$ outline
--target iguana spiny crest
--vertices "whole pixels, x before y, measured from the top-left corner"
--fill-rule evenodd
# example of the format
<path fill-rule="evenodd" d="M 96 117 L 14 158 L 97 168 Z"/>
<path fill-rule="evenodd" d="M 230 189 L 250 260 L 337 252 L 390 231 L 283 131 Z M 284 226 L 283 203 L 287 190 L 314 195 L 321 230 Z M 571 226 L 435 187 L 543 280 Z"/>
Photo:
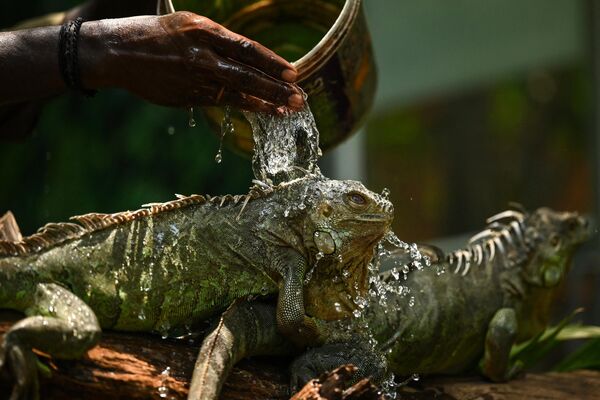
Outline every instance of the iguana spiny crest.
<path fill-rule="evenodd" d="M 519 265 L 525 267 L 535 265 L 534 269 L 538 270 L 541 265 L 538 258 L 551 254 L 553 258 L 564 260 L 564 253 L 570 251 L 573 245 L 581 242 L 589 234 L 587 220 L 575 213 L 563 212 L 557 212 L 547 208 L 541 208 L 529 213 L 519 206 L 520 210 L 509 209 L 486 219 L 487 228 L 472 237 L 467 247 L 451 252 L 446 256 L 446 260 L 451 268 L 452 272 L 466 276 L 472 267 L 479 268 L 484 265 L 490 264 L 499 259 L 498 263 L 509 269 Z M 527 280 L 540 286 L 553 286 L 559 281 L 564 271 L 559 268 L 554 268 L 541 274 L 547 276 L 534 278 L 541 271 L 531 271 L 532 276 Z M 531 262 L 527 263 L 528 258 Z"/>
<path fill-rule="evenodd" d="M 8 240 L 0 236 L 0 257 L 27 255 L 41 251 L 73 239 L 77 239 L 87 234 L 114 227 L 124 223 L 174 210 L 196 205 L 208 204 L 218 207 L 233 205 L 242 205 L 241 212 L 248 201 L 265 196 L 273 189 L 266 191 L 261 186 L 253 186 L 247 195 L 234 195 L 215 196 L 194 194 L 187 196 L 178 194 L 176 199 L 162 203 L 150 203 L 135 211 L 126 211 L 109 214 L 103 213 L 90 213 L 69 218 L 77 223 L 66 222 L 60 223 L 49 223 L 38 229 L 35 234 L 25 237 L 20 237 L 16 240 Z"/>

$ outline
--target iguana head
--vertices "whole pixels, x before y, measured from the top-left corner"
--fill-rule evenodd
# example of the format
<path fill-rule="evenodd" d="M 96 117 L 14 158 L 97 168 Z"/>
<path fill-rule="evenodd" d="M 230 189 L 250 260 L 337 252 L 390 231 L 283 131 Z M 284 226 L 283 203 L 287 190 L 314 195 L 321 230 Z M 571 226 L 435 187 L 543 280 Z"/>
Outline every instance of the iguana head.
<path fill-rule="evenodd" d="M 307 199 L 309 206 L 303 229 L 304 245 L 308 252 L 309 264 L 312 268 L 309 273 L 305 287 L 305 305 L 307 315 L 326 320 L 340 319 L 346 316 L 356 307 L 353 300 L 357 295 L 365 296 L 368 286 L 368 265 L 373 255 L 374 248 L 390 228 L 393 217 L 393 206 L 386 198 L 367 189 L 360 182 L 352 181 L 321 180 L 316 183 Z"/>
<path fill-rule="evenodd" d="M 527 284 L 534 287 L 553 288 L 562 282 L 568 271 L 573 253 L 578 246 L 590 236 L 589 221 L 575 212 L 559 212 L 546 208 L 540 208 L 531 214 L 525 223 L 525 240 L 533 250 L 522 270 L 521 275 Z"/>
<path fill-rule="evenodd" d="M 519 321 L 519 332 L 522 339 L 533 336 L 546 327 L 550 316 L 550 308 L 558 287 L 564 280 L 569 270 L 572 257 L 577 247 L 591 235 L 588 220 L 575 212 L 557 212 L 547 208 L 540 208 L 527 217 L 524 222 L 525 232 L 525 243 L 532 250 L 520 272 L 520 276 L 527 288 L 527 293 L 521 305 L 521 311 Z"/>

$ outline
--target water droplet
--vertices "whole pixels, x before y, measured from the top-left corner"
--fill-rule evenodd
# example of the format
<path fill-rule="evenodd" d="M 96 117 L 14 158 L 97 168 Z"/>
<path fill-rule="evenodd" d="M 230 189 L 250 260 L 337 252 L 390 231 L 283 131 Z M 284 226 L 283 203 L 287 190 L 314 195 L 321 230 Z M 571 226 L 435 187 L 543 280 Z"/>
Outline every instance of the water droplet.
<path fill-rule="evenodd" d="M 388 200 L 389 199 L 390 191 L 388 188 L 383 188 L 381 195 L 384 199 Z"/>
<path fill-rule="evenodd" d="M 158 396 L 163 399 L 167 397 L 169 394 L 169 388 L 165 386 L 160 386 L 158 389 Z"/>
<path fill-rule="evenodd" d="M 188 126 L 192 128 L 196 126 L 196 122 L 194 118 L 194 111 L 193 107 L 190 107 L 189 110 L 189 117 Z"/>
<path fill-rule="evenodd" d="M 415 300 L 414 296 L 411 296 L 409 300 L 409 304 L 408 302 L 409 307 L 413 307 L 415 304 Z"/>
<path fill-rule="evenodd" d="M 175 128 L 173 126 L 169 126 L 167 129 L 167 130 L 168 135 L 172 135 L 171 136 L 175 134 Z"/>
<path fill-rule="evenodd" d="M 324 253 L 320 251 L 315 255 L 315 257 L 317 261 L 323 258 L 324 257 Z"/>
<path fill-rule="evenodd" d="M 219 165 L 222 161 L 222 151 L 224 139 L 226 134 L 234 134 L 234 127 L 231 116 L 232 111 L 230 106 L 226 105 L 224 108 L 223 118 L 221 122 L 221 133 L 219 147 L 218 151 L 215 157 L 215 162 Z"/>
<path fill-rule="evenodd" d="M 341 304 L 339 302 L 335 302 L 334 305 L 335 309 L 337 312 L 341 312 L 342 311 Z"/>

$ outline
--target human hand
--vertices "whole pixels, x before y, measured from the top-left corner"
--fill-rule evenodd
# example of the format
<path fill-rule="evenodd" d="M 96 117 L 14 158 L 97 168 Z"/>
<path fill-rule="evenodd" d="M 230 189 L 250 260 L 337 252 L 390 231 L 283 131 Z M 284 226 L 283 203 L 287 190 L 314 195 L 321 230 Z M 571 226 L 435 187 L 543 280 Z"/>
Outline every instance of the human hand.
<path fill-rule="evenodd" d="M 80 65 L 83 83 L 86 88 L 121 87 L 155 104 L 177 107 L 185 107 L 228 104 L 251 111 L 273 112 L 282 105 L 292 109 L 300 109 L 304 102 L 300 89 L 293 83 L 298 74 L 292 65 L 263 46 L 242 36 L 236 34 L 207 18 L 187 12 L 178 12 L 163 16 L 146 16 L 88 22 L 82 25 L 79 46 Z"/>

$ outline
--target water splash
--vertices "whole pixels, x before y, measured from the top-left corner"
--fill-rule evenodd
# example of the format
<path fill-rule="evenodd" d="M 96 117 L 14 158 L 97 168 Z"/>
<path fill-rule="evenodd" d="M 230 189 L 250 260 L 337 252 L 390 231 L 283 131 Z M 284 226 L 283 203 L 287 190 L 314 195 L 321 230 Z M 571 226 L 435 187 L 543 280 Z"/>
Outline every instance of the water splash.
<path fill-rule="evenodd" d="M 382 307 L 387 314 L 387 309 L 388 297 L 395 296 L 405 297 L 411 294 L 409 287 L 405 286 L 402 282 L 408 279 L 408 275 L 411 270 L 421 270 L 431 265 L 429 258 L 421 254 L 416 244 L 408 244 L 397 237 L 393 231 L 389 231 L 379 243 L 378 243 L 375 254 L 369 266 L 369 291 L 368 302 L 375 302 Z M 380 275 L 382 262 L 393 260 L 394 267 L 389 271 L 389 275 L 385 279 Z M 412 295 L 409 301 L 409 306 L 414 305 L 415 300 Z"/>
<path fill-rule="evenodd" d="M 169 390 L 167 386 L 166 387 L 166 382 L 168 379 L 170 375 L 170 367 L 166 367 L 160 374 L 161 384 L 158 389 L 158 393 L 160 398 L 165 398 L 168 396 Z"/>
<path fill-rule="evenodd" d="M 255 177 L 264 182 L 271 182 L 276 184 L 298 178 L 308 174 L 321 174 L 316 162 L 322 153 L 319 147 L 319 135 L 314 118 L 307 104 L 304 109 L 293 113 L 289 112 L 274 114 L 244 112 L 252 127 L 254 143 L 254 154 L 252 164 Z"/>

